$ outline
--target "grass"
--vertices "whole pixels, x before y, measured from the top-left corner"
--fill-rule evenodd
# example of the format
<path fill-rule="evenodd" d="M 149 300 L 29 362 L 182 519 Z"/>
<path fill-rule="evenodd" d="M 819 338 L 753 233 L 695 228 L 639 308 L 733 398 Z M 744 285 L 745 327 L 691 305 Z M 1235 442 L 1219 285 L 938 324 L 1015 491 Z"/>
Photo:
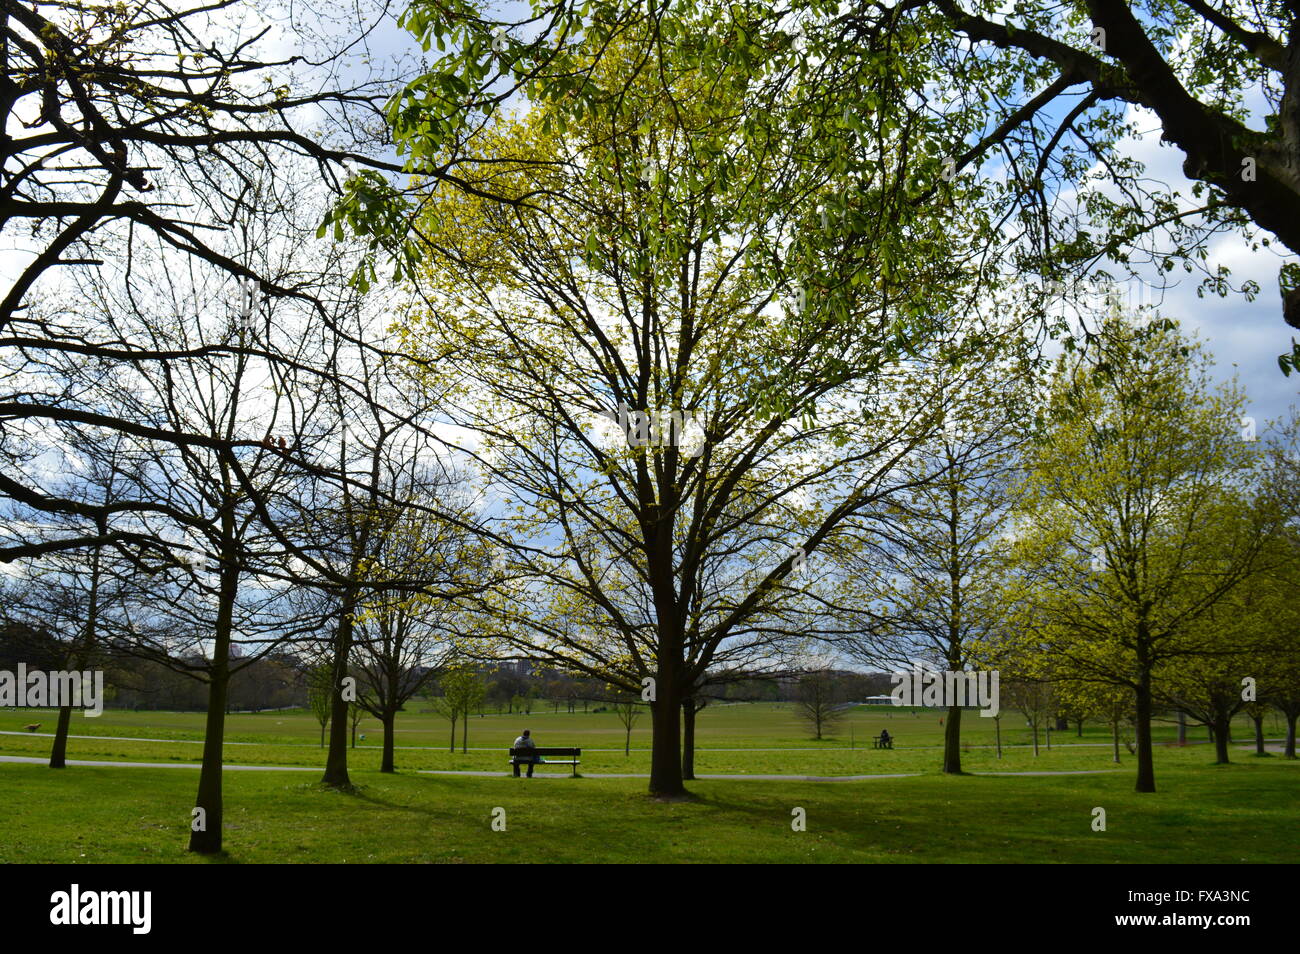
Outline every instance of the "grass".
<path fill-rule="evenodd" d="M 1157 727 L 1157 794 L 1133 793 L 1134 760 L 1124 749 L 1116 772 L 1104 726 L 1054 734 L 1053 748 L 1034 758 L 1026 730 L 1009 714 L 1003 721 L 1004 758 L 995 757 L 990 721 L 969 713 L 964 720 L 965 768 L 972 772 L 1102 770 L 1096 775 L 1009 777 L 940 775 L 942 729 L 933 710 L 855 709 L 834 737 L 815 743 L 789 705 L 752 704 L 709 707 L 699 716 L 697 774 L 847 775 L 917 772 L 919 777 L 826 783 L 791 780 L 700 780 L 690 783 L 693 799 L 667 805 L 647 798 L 644 779 L 587 778 L 517 781 L 507 777 L 505 749 L 526 724 L 544 745 L 583 747 L 583 773 L 648 773 L 648 726 L 635 729 L 631 755 L 622 754 L 623 732 L 612 713 L 493 715 L 470 719 L 469 753 L 448 753 L 447 724 L 425 713 L 406 713 L 398 726 L 398 776 L 378 774 L 380 727 L 370 719 L 362 727 L 368 741 L 349 755 L 356 792 L 350 796 L 321 787 L 312 773 L 227 772 L 224 862 L 686 861 L 967 862 L 1290 862 L 1300 848 L 1299 762 L 1252 756 L 1248 723 L 1238 725 L 1231 766 L 1214 766 L 1211 745 L 1172 746 L 1174 727 Z M 75 766 L 58 772 L 40 765 L 0 763 L 0 862 L 201 862 L 184 850 L 197 779 L 196 771 Z M 96 720 L 74 715 L 72 759 L 198 763 L 203 714 L 107 711 Z M 225 754 L 229 763 L 320 767 L 319 728 L 307 712 L 230 715 Z M 47 757 L 50 739 L 26 734 L 0 735 L 0 754 Z M 36 720 L 52 729 L 54 713 L 5 712 L 0 727 L 11 731 Z M 499 770 L 502 778 L 422 775 L 416 769 Z M 899 740 L 894 751 L 872 750 L 868 742 L 884 726 Z M 506 809 L 507 831 L 493 831 L 489 822 L 495 807 Z M 1106 809 L 1108 831 L 1092 832 L 1092 809 Z M 790 829 L 795 806 L 807 812 L 807 832 Z"/>
<path fill-rule="evenodd" d="M 697 720 L 697 774 L 853 775 L 935 771 L 940 767 L 943 729 L 936 711 L 864 707 L 852 711 L 834 735 L 814 742 L 791 705 L 747 704 L 706 707 Z M 419 711 L 402 714 L 397 727 L 397 765 L 404 770 L 505 771 L 505 751 L 523 726 L 531 727 L 541 746 L 581 746 L 583 773 L 649 773 L 649 720 L 634 729 L 630 755 L 623 755 L 623 730 L 613 713 L 535 712 L 527 716 L 488 714 L 470 719 L 467 753 L 450 752 L 447 722 Z M 75 714 L 71 734 L 97 738 L 71 738 L 67 754 L 74 759 L 197 763 L 201 758 L 203 714 L 107 710 L 97 719 Z M 1040 733 L 1040 756 L 1033 756 L 1030 732 L 1010 713 L 1002 720 L 1003 758 L 997 758 L 992 721 L 969 711 L 963 718 L 963 767 L 968 771 L 1105 770 L 1114 768 L 1108 728 L 1086 724 L 1082 738 L 1072 730 L 1054 734 L 1050 752 Z M 324 766 L 318 725 L 308 712 L 296 711 L 229 715 L 224 756 L 231 764 Z M 382 731 L 375 720 L 365 720 L 358 729 L 367 736 L 351 754 L 352 765 L 378 769 Z M 49 753 L 48 736 L 0 734 L 0 754 L 42 757 Z M 0 729 L 17 730 L 28 722 L 43 722 L 42 733 L 52 731 L 55 713 L 24 710 L 0 721 Z M 1204 763 L 1208 746 L 1199 744 L 1182 749 L 1162 748 L 1162 761 L 1191 765 Z M 872 750 L 869 739 L 886 726 L 897 741 L 893 751 Z M 1170 744 L 1177 735 L 1172 724 L 1156 727 L 1157 742 Z M 1245 721 L 1235 727 L 1239 745 L 1253 738 Z M 1188 738 L 1204 743 L 1206 731 L 1193 728 Z M 1122 749 L 1122 766 L 1131 767 L 1133 759 Z M 157 741 L 122 741 L 124 737 Z"/>
<path fill-rule="evenodd" d="M 1166 769 L 1155 795 L 1136 795 L 1130 775 L 1012 778 L 934 776 L 846 783 L 699 781 L 691 784 L 695 800 L 667 804 L 653 802 L 636 779 L 526 780 L 356 773 L 357 793 L 348 796 L 324 789 L 311 779 L 285 773 L 229 773 L 226 784 L 226 862 L 802 862 L 1292 862 L 1300 849 L 1294 765 L 1277 760 L 1255 760 L 1240 765 Z M 0 862 L 203 862 L 184 851 L 195 774 L 158 769 L 75 768 L 57 773 L 40 765 L 10 765 L 0 770 L 0 799 L 8 817 L 0 835 Z M 1091 830 L 1093 807 L 1107 809 L 1107 832 Z M 807 831 L 790 829 L 794 807 L 806 809 Z M 490 822 L 495 808 L 505 808 L 506 831 L 493 831 Z"/>

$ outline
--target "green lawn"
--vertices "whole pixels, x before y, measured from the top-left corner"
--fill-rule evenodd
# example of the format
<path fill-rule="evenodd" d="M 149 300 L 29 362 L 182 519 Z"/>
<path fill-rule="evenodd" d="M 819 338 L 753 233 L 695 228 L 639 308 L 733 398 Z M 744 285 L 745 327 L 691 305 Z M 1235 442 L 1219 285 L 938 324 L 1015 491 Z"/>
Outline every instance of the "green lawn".
<path fill-rule="evenodd" d="M 936 771 L 940 765 L 943 730 L 936 712 L 875 707 L 855 709 L 832 737 L 816 742 L 789 704 L 743 704 L 705 708 L 698 720 L 696 771 L 701 774 L 846 775 Z M 505 771 L 506 750 L 522 727 L 529 726 L 542 746 L 581 746 L 584 773 L 645 773 L 649 771 L 649 725 L 646 717 L 634 729 L 630 756 L 623 753 L 623 730 L 613 713 L 570 714 L 539 711 L 526 716 L 488 714 L 470 719 L 467 753 L 450 753 L 448 723 L 432 715 L 413 711 L 399 718 L 396 760 L 401 769 Z M 101 737 L 69 741 L 70 759 L 176 762 L 200 760 L 203 714 L 106 710 L 98 719 L 75 713 L 72 734 Z M 1003 757 L 997 759 L 992 721 L 969 711 L 963 718 L 964 766 L 968 771 L 1099 770 L 1114 768 L 1107 727 L 1085 725 L 1083 737 L 1054 731 L 1051 751 L 1040 735 L 1040 756 L 1034 757 L 1024 721 L 1009 713 L 1002 719 Z M 298 766 L 323 766 L 318 723 L 305 711 L 232 715 L 228 716 L 225 755 L 229 763 Z M 353 764 L 362 769 L 379 767 L 381 727 L 369 718 L 358 729 L 367 737 L 352 754 Z M 50 739 L 42 735 L 0 735 L 0 754 L 40 757 L 48 754 Z M 1161 763 L 1199 765 L 1213 759 L 1208 745 L 1161 748 Z M 43 722 L 41 733 L 52 731 L 55 713 L 27 710 L 6 714 L 0 728 L 12 731 L 29 722 Z M 869 739 L 886 726 L 897 739 L 894 751 L 872 750 Z M 1244 719 L 1235 727 L 1238 744 L 1247 744 L 1253 735 Z M 1172 724 L 1156 728 L 1158 742 L 1172 742 L 1177 735 Z M 1190 740 L 1205 741 L 1204 729 L 1191 729 Z M 1122 767 L 1130 771 L 1133 759 L 1122 750 Z M 123 741 L 106 736 L 170 741 Z M 1248 752 L 1234 749 L 1234 756 L 1253 758 Z M 1280 736 L 1280 727 L 1269 726 L 1270 733 Z"/>
<path fill-rule="evenodd" d="M 645 779 L 582 778 L 517 781 L 507 777 L 506 749 L 522 727 L 531 727 L 542 746 L 582 746 L 584 773 L 648 773 L 648 725 L 636 727 L 631 755 L 622 754 L 622 728 L 611 713 L 488 715 L 470 720 L 469 753 L 448 753 L 447 724 L 420 711 L 405 714 L 398 728 L 398 776 L 379 774 L 379 726 L 365 721 L 366 743 L 350 753 L 355 795 L 320 788 L 314 773 L 228 772 L 225 776 L 227 861 L 851 861 L 1292 862 L 1300 853 L 1300 762 L 1253 756 L 1247 722 L 1237 725 L 1231 766 L 1214 766 L 1211 745 L 1172 746 L 1174 727 L 1157 728 L 1157 794 L 1133 793 L 1134 760 L 1125 749 L 1117 771 L 1104 726 L 1054 734 L 1053 749 L 1034 756 L 1022 721 L 1009 714 L 1003 721 L 1004 758 L 995 757 L 992 721 L 967 713 L 965 768 L 974 772 L 1097 770 L 1105 774 L 1015 777 L 946 777 L 939 774 L 942 734 L 937 712 L 876 708 L 855 710 L 832 738 L 815 743 L 789 705 L 749 704 L 706 708 L 699 718 L 697 773 L 842 775 L 917 772 L 919 777 L 837 782 L 702 779 L 690 783 L 693 801 L 663 805 L 645 796 Z M 59 773 L 40 765 L 0 763 L 0 862 L 196 861 L 184 851 L 197 771 L 73 766 Z M 197 762 L 201 755 L 202 714 L 108 711 L 95 720 L 76 715 L 69 746 L 72 759 Z M 230 715 L 225 753 L 230 763 L 321 767 L 318 727 L 308 712 Z M 49 737 L 0 734 L 0 754 L 46 757 Z M 9 732 L 35 720 L 52 729 L 54 712 L 5 712 L 0 727 Z M 500 771 L 501 778 L 418 774 L 419 769 Z M 884 726 L 899 740 L 894 751 L 872 750 L 869 741 Z M 492 831 L 490 821 L 494 807 L 506 809 L 507 831 Z M 807 810 L 807 832 L 790 830 L 794 807 Z M 1108 831 L 1092 831 L 1092 809 L 1106 809 Z"/>
<path fill-rule="evenodd" d="M 323 789 L 310 777 L 280 773 L 228 773 L 226 780 L 226 859 L 235 862 L 675 861 L 970 862 L 1293 862 L 1300 848 L 1295 764 L 1258 759 L 1226 767 L 1164 768 L 1156 795 L 1135 795 L 1130 775 L 1012 778 L 938 776 L 840 783 L 699 780 L 691 785 L 696 801 L 667 804 L 650 801 L 639 780 L 522 780 L 356 772 L 357 794 L 347 795 Z M 0 801 L 7 817 L 0 831 L 0 862 L 199 862 L 184 851 L 196 773 L 180 770 L 79 768 L 56 773 L 40 765 L 0 765 Z M 1107 832 L 1092 831 L 1092 809 L 1098 805 L 1107 811 Z M 793 808 L 806 809 L 807 831 L 791 830 Z M 493 809 L 505 809 L 506 831 L 492 831 Z"/>

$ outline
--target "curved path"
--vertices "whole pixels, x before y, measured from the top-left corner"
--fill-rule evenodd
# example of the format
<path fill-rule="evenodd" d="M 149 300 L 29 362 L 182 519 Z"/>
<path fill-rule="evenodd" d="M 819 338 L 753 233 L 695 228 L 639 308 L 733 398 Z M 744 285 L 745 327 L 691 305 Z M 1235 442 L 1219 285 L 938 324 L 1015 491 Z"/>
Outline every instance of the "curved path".
<path fill-rule="evenodd" d="M 71 766 L 102 767 L 159 768 L 201 768 L 201 762 L 179 762 L 157 763 L 102 760 L 84 760 L 66 759 L 66 765 Z M 230 770 L 321 772 L 324 767 L 243 765 L 225 764 L 222 768 Z M 0 763 L 48 764 L 48 757 L 43 758 L 5 755 L 0 755 Z"/>

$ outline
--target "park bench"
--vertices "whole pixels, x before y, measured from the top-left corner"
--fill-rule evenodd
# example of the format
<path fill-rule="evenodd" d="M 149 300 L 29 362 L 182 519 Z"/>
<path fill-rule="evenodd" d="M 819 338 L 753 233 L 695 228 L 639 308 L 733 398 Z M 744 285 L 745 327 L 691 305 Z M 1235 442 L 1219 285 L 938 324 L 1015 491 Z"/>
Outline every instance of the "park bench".
<path fill-rule="evenodd" d="M 577 777 L 577 767 L 580 763 L 580 748 L 566 748 L 522 747 L 510 749 L 510 765 L 527 764 L 534 757 L 540 757 L 545 760 L 536 764 L 568 764 L 572 766 L 573 777 Z"/>
<path fill-rule="evenodd" d="M 879 749 L 884 748 L 893 750 L 894 737 L 890 737 L 882 740 L 881 736 L 873 737 L 873 748 Z"/>

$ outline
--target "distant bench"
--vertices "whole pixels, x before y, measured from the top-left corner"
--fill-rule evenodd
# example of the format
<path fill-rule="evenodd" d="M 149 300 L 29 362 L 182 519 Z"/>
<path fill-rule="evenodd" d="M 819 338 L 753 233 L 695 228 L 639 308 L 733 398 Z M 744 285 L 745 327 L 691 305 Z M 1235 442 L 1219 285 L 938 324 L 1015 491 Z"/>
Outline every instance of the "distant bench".
<path fill-rule="evenodd" d="M 873 748 L 879 749 L 884 748 L 893 750 L 894 737 L 882 738 L 881 736 L 873 737 Z"/>
<path fill-rule="evenodd" d="M 576 768 L 580 763 L 580 748 L 564 748 L 522 747 L 510 749 L 510 765 L 517 765 L 527 764 L 535 761 L 535 757 L 541 757 L 546 759 L 535 764 L 568 764 L 572 766 L 573 777 L 577 776 Z"/>

